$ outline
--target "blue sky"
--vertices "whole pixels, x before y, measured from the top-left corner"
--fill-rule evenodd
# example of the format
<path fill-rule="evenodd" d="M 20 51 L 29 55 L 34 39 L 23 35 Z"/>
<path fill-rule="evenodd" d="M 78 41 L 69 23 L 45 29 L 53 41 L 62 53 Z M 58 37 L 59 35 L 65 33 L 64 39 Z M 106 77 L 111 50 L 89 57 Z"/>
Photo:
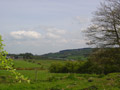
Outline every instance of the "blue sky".
<path fill-rule="evenodd" d="M 70 49 L 88 47 L 85 43 L 86 43 L 85 37 L 82 31 L 84 31 L 90 23 L 90 21 L 93 16 L 93 12 L 97 10 L 97 7 L 99 7 L 99 3 L 103 0 L 0 0 L 0 34 L 2 35 L 5 45 L 6 43 L 5 50 L 11 53 L 21 53 L 30 52 L 34 54 L 42 54 L 52 52 L 56 52 L 60 50 L 66 49 Z"/>

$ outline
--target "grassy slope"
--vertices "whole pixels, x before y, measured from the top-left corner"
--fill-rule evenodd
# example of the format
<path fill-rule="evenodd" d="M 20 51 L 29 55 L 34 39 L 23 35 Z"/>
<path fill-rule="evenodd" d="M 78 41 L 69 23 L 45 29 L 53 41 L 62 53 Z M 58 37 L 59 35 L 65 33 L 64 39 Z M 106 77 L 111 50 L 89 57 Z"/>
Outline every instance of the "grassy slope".
<path fill-rule="evenodd" d="M 60 60 L 36 60 L 36 62 L 41 64 L 41 65 L 44 69 L 48 69 L 52 63 L 61 62 L 62 63 L 66 62 L 64 60 L 58 61 Z"/>
<path fill-rule="evenodd" d="M 52 63 L 60 62 L 62 63 L 66 62 L 64 60 L 58 61 L 60 60 L 35 60 L 35 62 L 34 63 L 30 62 L 28 62 L 29 60 L 28 61 L 20 60 L 14 60 L 14 67 L 17 68 L 30 68 L 39 67 L 43 67 L 44 69 L 48 69 Z M 38 65 L 38 63 L 39 63 L 39 64 Z"/>
<path fill-rule="evenodd" d="M 84 48 L 80 49 L 73 49 L 63 50 L 56 53 L 50 53 L 42 55 L 42 57 L 49 58 L 55 58 L 53 59 L 60 58 L 69 59 L 82 60 L 86 59 L 87 56 L 91 53 L 93 49 L 91 48 Z"/>
<path fill-rule="evenodd" d="M 32 63 L 22 60 L 14 60 L 14 67 L 17 68 L 30 68 L 35 67 L 39 67 L 41 66 L 34 63 Z"/>
<path fill-rule="evenodd" d="M 113 73 L 105 76 L 101 75 L 87 74 L 74 74 L 56 73 L 49 73 L 48 70 L 39 70 L 37 76 L 37 82 L 33 81 L 35 80 L 35 70 L 19 70 L 18 72 L 22 73 L 23 74 L 31 79 L 31 84 L 23 83 L 22 84 L 14 83 L 12 79 L 14 78 L 10 77 L 10 73 L 6 71 L 2 70 L 0 74 L 0 90 L 63 90 L 81 90 L 79 89 L 88 90 L 96 90 L 95 87 L 99 88 L 97 89 L 100 90 L 120 90 L 120 87 L 118 82 L 120 77 L 120 73 Z M 38 66 L 37 64 L 24 61 L 15 61 L 16 67 L 37 67 Z M 39 60 L 41 61 L 36 61 L 41 63 L 41 65 L 43 65 L 47 67 L 53 62 L 56 62 L 53 60 L 48 61 Z M 88 80 L 93 80 L 92 82 L 88 82 Z M 84 88 L 88 88 L 88 87 L 92 89 L 82 89 Z M 21 63 L 24 63 L 23 66 L 22 65 Z"/>

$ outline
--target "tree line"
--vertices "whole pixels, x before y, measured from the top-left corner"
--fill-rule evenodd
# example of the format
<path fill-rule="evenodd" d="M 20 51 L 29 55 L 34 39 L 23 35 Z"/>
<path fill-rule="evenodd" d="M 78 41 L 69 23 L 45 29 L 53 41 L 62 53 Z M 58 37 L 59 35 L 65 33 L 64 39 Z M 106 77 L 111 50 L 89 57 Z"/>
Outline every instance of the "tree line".
<path fill-rule="evenodd" d="M 31 53 L 23 53 L 19 54 L 8 54 L 7 56 L 11 58 L 18 59 L 19 59 L 19 57 L 23 59 L 33 59 L 34 57 L 35 56 Z"/>

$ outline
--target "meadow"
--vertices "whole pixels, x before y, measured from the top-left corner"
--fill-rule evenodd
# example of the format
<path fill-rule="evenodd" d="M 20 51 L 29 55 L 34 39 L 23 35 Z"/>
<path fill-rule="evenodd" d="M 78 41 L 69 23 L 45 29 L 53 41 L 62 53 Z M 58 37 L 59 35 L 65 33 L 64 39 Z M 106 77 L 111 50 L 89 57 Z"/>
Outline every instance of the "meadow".
<path fill-rule="evenodd" d="M 14 76 L 10 75 L 12 74 L 10 73 L 5 70 L 1 70 L 0 75 L 0 90 L 120 90 L 120 73 L 111 73 L 106 75 L 100 74 L 101 75 L 92 74 L 68 73 L 50 73 L 49 70 L 48 70 L 51 64 L 57 62 L 63 63 L 67 61 L 59 60 L 32 60 L 34 61 L 26 60 L 14 60 L 14 68 L 18 69 L 17 71 L 21 73 L 26 77 L 28 77 L 31 81 L 31 83 L 30 84 L 26 83 L 16 83 Z M 29 70 L 28 68 L 33 68 Z"/>

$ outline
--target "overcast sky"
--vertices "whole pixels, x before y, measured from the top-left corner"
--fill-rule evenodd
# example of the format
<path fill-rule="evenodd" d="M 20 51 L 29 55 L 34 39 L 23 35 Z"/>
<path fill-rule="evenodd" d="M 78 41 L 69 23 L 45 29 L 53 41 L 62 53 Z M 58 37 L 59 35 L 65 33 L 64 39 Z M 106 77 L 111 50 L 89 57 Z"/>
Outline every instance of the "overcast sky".
<path fill-rule="evenodd" d="M 93 16 L 93 12 L 97 10 L 97 7 L 99 7 L 99 3 L 103 0 L 0 0 L 0 34 L 2 35 L 5 45 L 6 43 L 5 49 L 7 52 L 12 53 L 21 53 L 30 52 L 34 54 L 42 54 L 52 52 L 56 52 L 60 50 L 69 49 L 74 49 L 78 48 L 89 47 L 85 44 L 86 42 L 85 37 L 83 33 L 82 32 L 90 23 L 90 21 Z"/>

